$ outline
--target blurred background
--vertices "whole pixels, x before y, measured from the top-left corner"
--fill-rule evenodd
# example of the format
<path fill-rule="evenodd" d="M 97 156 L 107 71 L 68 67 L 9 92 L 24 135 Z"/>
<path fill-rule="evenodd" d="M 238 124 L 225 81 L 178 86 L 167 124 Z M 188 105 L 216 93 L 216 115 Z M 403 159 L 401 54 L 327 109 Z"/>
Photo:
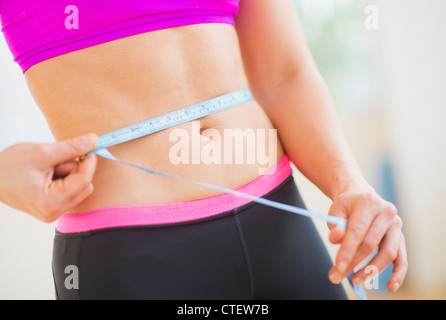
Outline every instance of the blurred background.
<path fill-rule="evenodd" d="M 395 203 L 403 220 L 409 261 L 409 272 L 405 282 L 397 294 L 390 294 L 385 285 L 392 267 L 379 274 L 378 288 L 366 290 L 369 299 L 446 299 L 446 231 L 446 75 L 446 18 L 446 0 L 295 0 L 296 8 L 309 44 L 319 67 L 334 97 L 348 139 L 360 166 L 368 180 L 383 197 Z M 43 224 L 0 203 L 0 299 L 55 299 L 51 269 L 52 242 L 55 224 Z M 54 140 L 41 113 L 30 95 L 20 69 L 13 61 L 3 37 L 0 37 L 0 150 L 19 142 L 50 142 Z M 327 213 L 330 201 L 295 169 L 296 179 L 309 209 L 323 213 Z M 325 223 L 315 221 L 324 239 L 328 233 Z M 332 256 L 336 254 L 337 247 L 326 242 Z M 348 294 L 355 298 L 347 285 Z"/>

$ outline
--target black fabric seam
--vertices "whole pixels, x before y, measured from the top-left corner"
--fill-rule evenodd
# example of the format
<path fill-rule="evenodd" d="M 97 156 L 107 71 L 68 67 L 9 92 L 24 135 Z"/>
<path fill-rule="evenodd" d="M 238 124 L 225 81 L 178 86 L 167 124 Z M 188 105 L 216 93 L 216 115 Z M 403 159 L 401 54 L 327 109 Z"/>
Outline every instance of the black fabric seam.
<path fill-rule="evenodd" d="M 238 215 L 237 209 L 234 209 L 234 218 L 242 248 L 245 260 L 250 285 L 250 299 L 254 301 L 254 294 L 255 290 L 254 281 L 252 270 L 251 260 L 250 259 L 246 242 L 244 238 L 244 237 L 241 224 Z"/>

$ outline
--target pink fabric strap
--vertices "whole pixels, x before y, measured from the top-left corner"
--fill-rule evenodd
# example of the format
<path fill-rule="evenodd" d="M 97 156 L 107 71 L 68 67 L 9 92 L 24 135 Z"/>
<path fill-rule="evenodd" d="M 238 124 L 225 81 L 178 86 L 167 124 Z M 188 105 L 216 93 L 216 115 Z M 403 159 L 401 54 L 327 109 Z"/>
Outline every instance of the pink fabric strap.
<path fill-rule="evenodd" d="M 0 22 L 5 38 L 14 57 L 24 72 L 35 64 L 60 55 L 118 39 L 157 30 L 202 23 L 221 23 L 234 25 L 234 16 L 239 12 L 239 0 L 166 0 L 158 1 L 136 0 L 129 1 L 119 0 L 78 0 L 70 2 L 57 0 L 34 1 L 30 0 L 0 0 Z"/>
<path fill-rule="evenodd" d="M 250 202 L 250 200 L 230 194 L 225 194 L 217 196 L 198 200 L 163 204 L 137 205 L 109 207 L 86 212 L 62 215 L 57 221 L 56 230 L 62 233 L 76 233 L 108 228 L 134 226 L 164 224 L 182 222 L 204 218 L 231 210 Z M 292 172 L 288 157 L 285 155 L 274 168 L 241 188 L 237 189 L 237 191 L 258 197 L 265 195 L 281 184 Z"/>

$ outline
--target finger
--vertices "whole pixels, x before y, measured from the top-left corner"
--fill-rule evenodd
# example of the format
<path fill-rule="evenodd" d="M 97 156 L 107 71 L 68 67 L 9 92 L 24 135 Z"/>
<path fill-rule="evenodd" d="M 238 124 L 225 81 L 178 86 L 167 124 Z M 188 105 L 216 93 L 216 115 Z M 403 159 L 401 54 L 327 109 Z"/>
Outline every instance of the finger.
<path fill-rule="evenodd" d="M 88 157 L 78 165 L 76 171 L 70 174 L 63 179 L 60 179 L 52 183 L 49 188 L 49 193 L 61 203 L 68 202 L 72 199 L 76 197 L 76 195 L 86 188 L 91 182 L 93 178 L 97 162 L 97 157 L 93 154 Z"/>
<path fill-rule="evenodd" d="M 345 229 L 341 226 L 330 223 L 326 223 L 330 231 L 329 236 L 329 241 L 334 244 L 337 244 L 341 242 L 345 234 Z M 342 218 L 346 220 L 347 220 L 348 215 L 347 214 L 346 209 L 343 205 L 339 204 L 341 202 L 334 202 L 330 208 L 328 214 L 328 215 Z"/>
<path fill-rule="evenodd" d="M 61 179 L 65 177 L 72 172 L 73 172 L 77 169 L 78 165 L 78 162 L 74 161 L 70 161 L 57 165 L 54 169 L 54 175 L 53 179 Z"/>
<path fill-rule="evenodd" d="M 396 292 L 399 288 L 403 282 L 406 276 L 408 268 L 407 254 L 406 250 L 405 241 L 403 234 L 402 233 L 400 239 L 401 243 L 398 252 L 398 256 L 394 263 L 392 274 L 388 282 L 388 287 L 391 292 Z"/>
<path fill-rule="evenodd" d="M 45 221 L 52 222 L 57 219 L 60 215 L 65 213 L 79 204 L 87 198 L 93 191 L 93 185 L 94 184 L 90 183 L 85 185 L 79 185 L 78 189 L 68 195 L 66 194 L 63 198 L 61 197 L 55 201 L 54 201 L 46 206 Z M 61 179 L 54 183 L 56 184 L 60 184 Z"/>
<path fill-rule="evenodd" d="M 389 206 L 385 205 L 381 210 L 381 214 L 377 215 L 373 221 L 363 241 L 359 247 L 354 257 L 350 266 L 351 269 L 346 272 L 350 273 L 355 267 L 374 252 L 377 248 L 388 231 L 394 221 L 396 214 L 396 210 L 393 206 Z"/>
<path fill-rule="evenodd" d="M 363 241 L 376 214 L 373 209 L 367 209 L 365 206 L 361 205 L 353 208 L 352 214 L 349 220 L 346 232 L 335 260 L 335 267 L 338 273 L 345 276 L 348 266 L 351 264 L 359 246 Z"/>
<path fill-rule="evenodd" d="M 86 154 L 90 151 L 96 146 L 97 142 L 97 136 L 93 134 L 87 134 L 73 139 L 45 145 L 47 152 L 46 161 L 46 165 L 55 166 L 61 163 L 69 161 Z"/>
<path fill-rule="evenodd" d="M 331 229 L 331 230 L 329 234 L 329 241 L 333 244 L 337 244 L 341 243 L 343 238 L 344 238 L 346 229 L 341 226 L 337 225 Z"/>
<path fill-rule="evenodd" d="M 93 193 L 94 188 L 92 183 L 90 183 L 83 189 L 76 193 L 71 197 L 69 201 L 64 202 L 60 208 L 60 213 L 62 214 L 75 207 L 81 203 L 89 196 Z"/>
<path fill-rule="evenodd" d="M 371 260 L 368 264 L 368 266 L 372 266 L 380 273 L 392 263 L 398 256 L 399 249 L 401 242 L 401 230 L 396 226 L 392 226 L 387 233 L 379 247 L 379 249 L 377 253 Z M 366 271 L 366 266 L 352 276 L 352 282 L 355 284 L 362 284 L 370 275 Z"/>
<path fill-rule="evenodd" d="M 79 163 L 78 167 L 74 173 L 66 177 L 65 184 L 70 187 L 75 188 L 76 183 L 84 184 L 85 186 L 91 183 L 93 179 L 96 168 L 97 162 L 97 155 L 93 154 L 87 157 L 86 159 Z"/>

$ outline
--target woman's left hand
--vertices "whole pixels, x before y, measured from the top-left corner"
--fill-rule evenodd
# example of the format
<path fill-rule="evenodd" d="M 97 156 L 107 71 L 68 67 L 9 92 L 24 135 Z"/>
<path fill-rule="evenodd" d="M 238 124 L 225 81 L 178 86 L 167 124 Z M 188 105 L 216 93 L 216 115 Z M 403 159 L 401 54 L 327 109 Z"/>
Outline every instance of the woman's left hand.
<path fill-rule="evenodd" d="M 353 271 L 355 267 L 371 254 L 378 246 L 378 252 L 367 265 L 356 272 L 352 277 L 353 284 L 358 285 L 370 280 L 392 263 L 394 264 L 392 274 L 387 284 L 390 291 L 395 292 L 401 286 L 407 273 L 408 265 L 405 241 L 402 231 L 402 221 L 398 214 L 395 206 L 382 198 L 370 187 L 344 192 L 335 197 L 329 211 L 329 215 L 341 217 L 347 220 L 347 226 L 346 230 L 339 226 L 329 224 L 330 231 L 329 240 L 334 244 L 341 244 L 335 260 L 335 264 L 329 273 L 329 278 L 333 283 L 338 284 Z M 374 269 L 366 268 L 371 265 Z M 371 274 L 371 270 L 378 271 Z"/>

